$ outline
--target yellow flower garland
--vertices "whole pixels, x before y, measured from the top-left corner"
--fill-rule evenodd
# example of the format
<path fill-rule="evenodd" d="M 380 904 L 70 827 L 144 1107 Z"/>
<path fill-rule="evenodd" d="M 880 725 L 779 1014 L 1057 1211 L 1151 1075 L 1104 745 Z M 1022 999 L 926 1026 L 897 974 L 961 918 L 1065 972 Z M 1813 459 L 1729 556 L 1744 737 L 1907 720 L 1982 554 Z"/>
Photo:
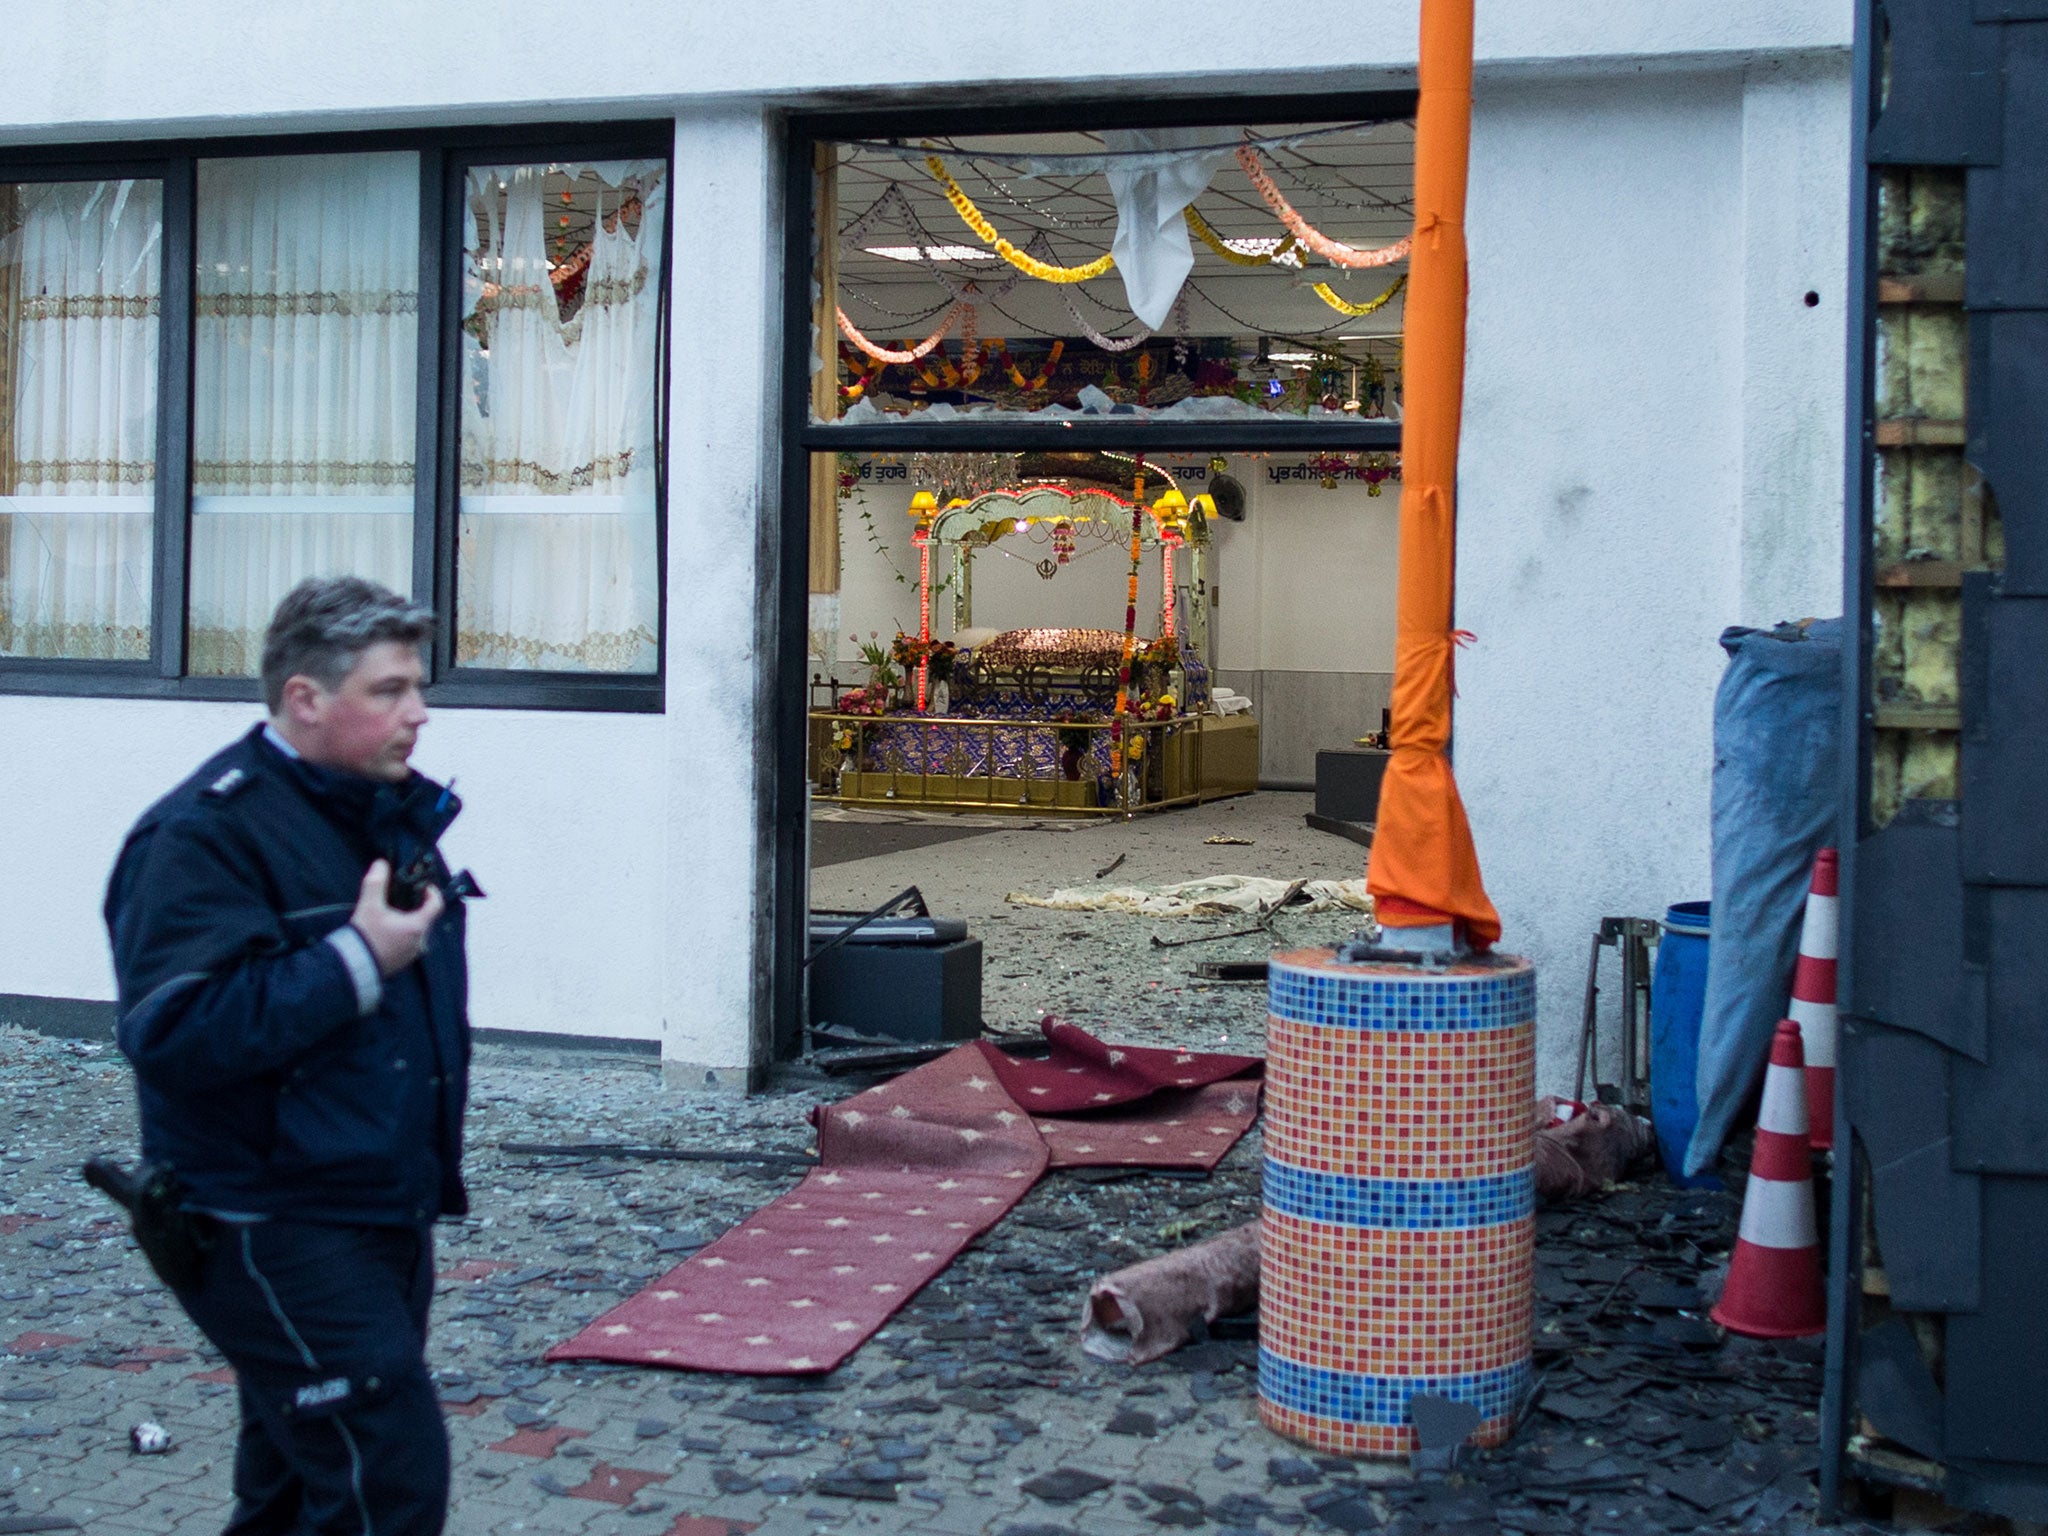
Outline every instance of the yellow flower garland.
<path fill-rule="evenodd" d="M 1231 264 L 1244 267 L 1258 267 L 1271 264 L 1295 250 L 1297 243 L 1295 236 L 1290 232 L 1275 249 L 1262 255 L 1248 255 L 1231 249 L 1214 231 L 1191 204 L 1184 209 L 1184 218 L 1191 232 L 1215 254 Z"/>
<path fill-rule="evenodd" d="M 1390 302 L 1405 286 L 1408 277 L 1404 274 L 1400 277 L 1384 292 L 1373 300 L 1360 304 L 1355 304 L 1345 300 L 1325 283 L 1318 282 L 1311 285 L 1312 291 L 1329 306 L 1345 316 L 1354 318 L 1372 314 Z"/>
<path fill-rule="evenodd" d="M 1113 257 L 1109 252 L 1082 266 L 1062 267 L 1042 261 L 1017 248 L 999 234 L 995 227 L 959 186 L 937 155 L 926 157 L 926 166 L 968 228 L 1000 257 L 1018 270 L 1038 280 L 1066 284 L 1084 282 L 1103 275 L 1114 267 Z"/>

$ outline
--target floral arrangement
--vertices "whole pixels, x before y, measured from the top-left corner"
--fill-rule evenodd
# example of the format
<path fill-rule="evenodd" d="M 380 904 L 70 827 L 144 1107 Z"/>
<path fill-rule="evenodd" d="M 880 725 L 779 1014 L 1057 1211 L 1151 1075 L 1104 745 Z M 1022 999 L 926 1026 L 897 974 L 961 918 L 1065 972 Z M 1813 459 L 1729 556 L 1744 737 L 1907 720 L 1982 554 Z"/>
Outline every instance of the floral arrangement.
<path fill-rule="evenodd" d="M 1401 464 L 1399 456 L 1382 453 L 1360 454 L 1355 462 L 1360 477 L 1367 481 L 1367 495 L 1378 497 L 1381 493 L 1381 482 L 1388 479 L 1399 480 L 1401 476 Z"/>
<path fill-rule="evenodd" d="M 1142 645 L 1139 650 L 1140 658 L 1146 664 L 1158 667 L 1167 668 L 1178 665 L 1181 659 L 1181 648 L 1177 635 L 1165 634 Z"/>
<path fill-rule="evenodd" d="M 880 716 L 888 712 L 890 683 L 871 683 L 864 688 L 843 693 L 835 703 L 835 712 L 842 714 Z"/>
<path fill-rule="evenodd" d="M 1164 721 L 1172 719 L 1178 711 L 1177 699 L 1170 691 L 1142 698 L 1132 711 L 1133 717 L 1142 720 Z"/>
<path fill-rule="evenodd" d="M 922 664 L 929 664 L 929 679 L 934 682 L 949 681 L 952 677 L 957 659 L 957 646 L 951 641 L 929 640 L 899 632 L 892 643 L 889 654 L 891 660 L 907 678 Z"/>
<path fill-rule="evenodd" d="M 842 451 L 836 457 L 836 482 L 838 499 L 843 502 L 850 497 L 861 493 L 859 466 L 859 456 L 850 452 Z M 868 381 L 862 380 L 862 387 Z"/>
<path fill-rule="evenodd" d="M 899 682 L 899 675 L 892 663 L 891 649 L 882 645 L 879 640 L 879 632 L 871 630 L 869 639 L 863 643 L 856 633 L 848 637 L 858 646 L 864 663 L 870 669 L 869 691 L 885 691 Z"/>

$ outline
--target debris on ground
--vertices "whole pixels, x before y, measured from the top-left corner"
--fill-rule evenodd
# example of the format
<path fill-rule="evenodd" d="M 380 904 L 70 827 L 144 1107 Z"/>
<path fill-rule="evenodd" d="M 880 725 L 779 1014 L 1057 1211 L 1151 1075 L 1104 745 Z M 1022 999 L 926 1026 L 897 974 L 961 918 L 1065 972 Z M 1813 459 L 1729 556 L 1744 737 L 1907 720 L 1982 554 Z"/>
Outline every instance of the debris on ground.
<path fill-rule="evenodd" d="M 173 1448 L 171 1436 L 163 1426 L 152 1421 L 143 1421 L 131 1427 L 129 1439 L 132 1451 L 136 1454 L 145 1456 L 166 1454 Z"/>
<path fill-rule="evenodd" d="M 1128 1267 L 1093 1283 L 1084 1306 L 1081 1347 L 1093 1358 L 1128 1365 L 1143 1365 L 1173 1352 L 1222 1317 L 1251 1310 L 1258 1303 L 1260 1223 L 1255 1220 L 1215 1238 Z"/>
<path fill-rule="evenodd" d="M 794 1185 L 803 1169 L 758 1163 L 657 1160 L 600 1151 L 523 1156 L 498 1144 L 751 1151 L 801 1146 L 809 1109 L 845 1096 L 845 1085 L 807 1081 L 757 1096 L 668 1088 L 649 1058 L 483 1043 L 477 1049 L 469 1124 L 472 1215 L 441 1225 L 430 1359 L 448 1416 L 454 1462 L 454 1530 L 512 1533 L 590 1511 L 593 1531 L 860 1530 L 868 1536 L 1141 1530 L 1201 1518 L 1210 1532 L 1597 1532 L 1714 1531 L 1806 1536 L 1813 1530 L 1821 1349 L 1726 1338 L 1704 1315 L 1736 1228 L 1736 1201 L 1720 1191 L 1676 1191 L 1655 1172 L 1537 1213 L 1535 1344 L 1543 1391 L 1518 1437 L 1497 1452 L 1466 1451 L 1449 1475 L 1324 1459 L 1272 1436 L 1256 1420 L 1257 1340 L 1231 1316 L 1168 1356 L 1136 1369 L 1091 1360 L 1073 1338 L 1080 1286 L 1154 1255 L 1168 1230 L 1200 1242 L 1259 1216 L 1261 1137 L 1256 1127 L 1206 1174 L 1081 1167 L 1050 1173 L 844 1365 L 827 1375 L 756 1378 L 541 1360 L 542 1353 Z M 225 1520 L 237 1418 L 234 1380 L 149 1273 L 125 1228 L 76 1174 L 85 1154 L 135 1145 L 133 1081 L 113 1047 L 0 1030 L 0 1084 L 13 1116 L 0 1167 L 0 1430 L 19 1478 L 0 1486 L 0 1514 L 143 1532 Z M 961 910 L 991 935 L 986 1016 L 1019 1031 L 1056 1007 L 1100 1034 L 1189 1049 L 1261 1051 L 1265 997 L 1259 986 L 1189 978 L 1186 957 L 1150 950 L 1145 925 L 994 904 Z M 1176 823 L 1163 817 L 1047 838 L 1029 880 L 1044 890 L 1086 879 L 1128 836 L 1148 876 L 1201 874 L 1199 835 L 1170 862 Z M 1245 803 L 1242 822 L 1277 867 L 1336 877 L 1357 868 L 1348 844 L 1318 866 L 1309 838 Z M 922 873 L 929 850 L 829 869 L 844 905 L 865 907 Z M 1354 911 L 1282 917 L 1289 943 L 1332 942 L 1360 923 Z M 173 1456 L 131 1464 L 127 1427 L 145 1416 L 174 1430 Z M 1035 834 L 998 830 L 946 846 L 992 860 Z M 1219 964 L 1263 961 L 1272 941 L 1262 934 L 1204 950 Z M 1126 1411 L 1152 1420 L 1151 1435 L 1105 1432 Z M 1296 828 L 1306 796 L 1275 797 Z M 568 1492 L 559 1497 L 530 1482 L 543 1469 Z M 627 1472 L 649 1480 L 621 1507 Z"/>
<path fill-rule="evenodd" d="M 1045 897 L 1014 890 L 1004 898 L 1011 904 L 1065 911 L 1117 911 L 1157 917 L 1198 917 L 1236 914 L 1261 915 L 1286 907 L 1289 911 L 1309 913 L 1342 909 L 1370 915 L 1374 908 L 1363 879 L 1286 881 L 1247 875 L 1219 875 L 1159 886 L 1121 886 L 1102 889 L 1058 888 Z"/>
<path fill-rule="evenodd" d="M 1655 1153 L 1655 1135 L 1648 1121 L 1618 1106 L 1601 1103 L 1579 1104 L 1551 1096 L 1536 1101 L 1535 1164 L 1536 1192 L 1541 1199 L 1568 1200 L 1584 1197 L 1620 1179 L 1632 1167 Z"/>

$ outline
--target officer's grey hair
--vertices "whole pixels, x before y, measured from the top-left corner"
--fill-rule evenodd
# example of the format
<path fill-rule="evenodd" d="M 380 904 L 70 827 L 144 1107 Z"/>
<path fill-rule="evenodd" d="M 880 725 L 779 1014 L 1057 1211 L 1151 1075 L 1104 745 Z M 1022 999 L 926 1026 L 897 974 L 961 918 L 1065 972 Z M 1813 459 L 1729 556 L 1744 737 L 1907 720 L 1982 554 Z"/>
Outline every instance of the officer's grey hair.
<path fill-rule="evenodd" d="M 285 682 L 294 675 L 305 675 L 329 690 L 338 688 L 370 646 L 386 641 L 420 644 L 433 634 L 436 622 L 433 612 L 374 582 L 358 577 L 306 578 L 282 599 L 265 634 L 261 671 L 265 701 L 273 715 L 280 710 Z"/>

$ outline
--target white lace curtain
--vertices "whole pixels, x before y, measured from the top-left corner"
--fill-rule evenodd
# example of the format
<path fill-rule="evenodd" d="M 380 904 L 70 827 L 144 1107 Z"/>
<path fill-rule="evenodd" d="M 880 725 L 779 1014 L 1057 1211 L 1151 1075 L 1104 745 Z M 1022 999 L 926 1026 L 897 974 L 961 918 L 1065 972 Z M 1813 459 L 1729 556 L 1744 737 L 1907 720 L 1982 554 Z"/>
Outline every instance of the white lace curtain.
<path fill-rule="evenodd" d="M 613 161 L 583 165 L 480 167 L 470 173 L 464 324 L 462 496 L 458 536 L 457 658 L 481 667 L 647 673 L 657 666 L 659 623 L 654 442 L 659 283 L 665 192 L 660 161 Z M 548 256 L 549 232 L 568 217 L 562 194 L 577 208 L 595 207 L 579 301 L 567 320 Z"/>
<path fill-rule="evenodd" d="M 161 246 L 161 188 L 153 180 L 0 186 L 0 655 L 135 661 L 149 656 L 155 457 L 155 416 Z"/>
<path fill-rule="evenodd" d="M 189 669 L 197 675 L 253 675 L 259 668 L 263 632 L 278 601 L 298 581 L 310 575 L 356 574 L 405 592 L 411 588 L 419 257 L 417 156 L 399 153 L 225 159 L 200 163 L 198 180 L 193 512 L 191 526 Z"/>

